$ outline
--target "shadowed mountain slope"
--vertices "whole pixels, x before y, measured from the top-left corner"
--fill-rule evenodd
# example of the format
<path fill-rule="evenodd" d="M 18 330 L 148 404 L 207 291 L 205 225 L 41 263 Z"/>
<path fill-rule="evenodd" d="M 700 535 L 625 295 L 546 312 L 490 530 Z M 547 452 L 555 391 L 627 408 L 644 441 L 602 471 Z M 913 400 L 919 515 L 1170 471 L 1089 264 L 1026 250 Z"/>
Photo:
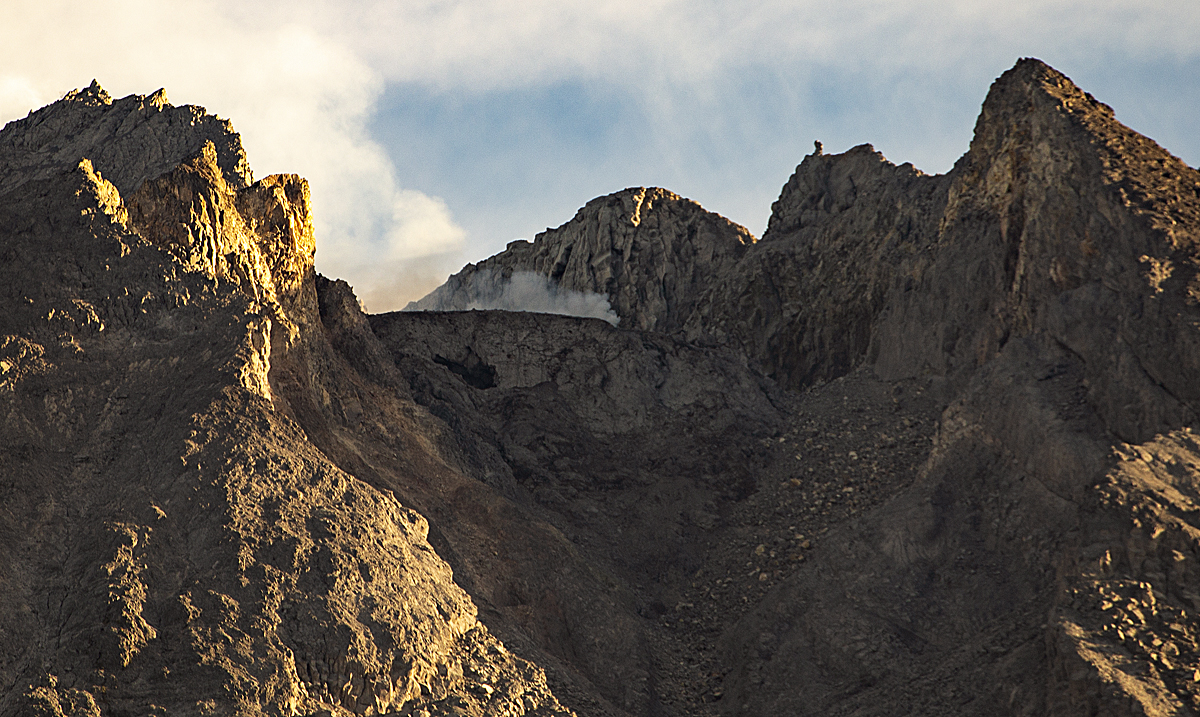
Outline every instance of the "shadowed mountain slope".
<path fill-rule="evenodd" d="M 865 145 L 840 155 L 807 156 L 784 188 L 763 239 L 710 266 L 697 302 L 675 307 L 685 341 L 729 348 L 789 388 L 826 392 L 825 382 L 843 376 L 923 384 L 943 410 L 933 449 L 916 484 L 882 509 L 847 526 L 821 563 L 815 562 L 721 638 L 721 664 L 732 665 L 733 713 L 895 712 L 902 694 L 908 711 L 1104 712 L 1123 700 L 1168 712 L 1193 709 L 1194 601 L 1195 522 L 1187 516 L 1196 490 L 1195 459 L 1183 457 L 1196 415 L 1197 238 L 1200 234 L 1200 174 L 1114 119 L 1112 111 L 1040 61 L 1024 59 L 995 83 L 984 105 L 970 150 L 946 176 L 927 176 L 908 165 L 895 166 Z M 537 271 L 530 254 L 570 251 L 567 225 L 487 261 L 487 265 Z M 1152 604 L 1172 617 L 1121 627 L 1129 614 L 1111 612 L 1132 589 L 1129 606 Z M 1173 480 L 1156 487 L 1150 475 L 1157 461 L 1176 466 Z M 978 702 L 941 695 L 939 684 L 957 682 Z M 605 287 L 625 326 L 620 284 Z M 1014 645 L 970 649 L 963 646 L 998 638 Z"/>

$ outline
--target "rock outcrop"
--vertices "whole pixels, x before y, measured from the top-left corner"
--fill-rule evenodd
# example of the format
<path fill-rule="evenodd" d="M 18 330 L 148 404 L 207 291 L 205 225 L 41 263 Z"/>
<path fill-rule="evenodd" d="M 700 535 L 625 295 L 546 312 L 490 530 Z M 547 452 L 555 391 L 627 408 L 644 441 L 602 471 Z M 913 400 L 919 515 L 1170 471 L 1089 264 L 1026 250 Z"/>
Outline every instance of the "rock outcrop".
<path fill-rule="evenodd" d="M 591 715 L 913 714 L 1188 715 L 1200 710 L 1200 521 L 1200 440 L 1196 439 L 1200 174 L 1115 120 L 1110 110 L 1041 62 L 1023 59 L 990 90 L 969 152 L 943 177 L 892 164 L 868 146 L 806 157 L 784 187 L 763 239 L 662 189 L 631 189 L 589 202 L 571 222 L 464 270 L 416 308 L 462 308 L 519 274 L 607 300 L 621 323 L 514 311 L 430 311 L 366 316 L 348 284 L 316 275 L 307 184 L 291 174 L 254 181 L 233 129 L 196 107 L 171 108 L 162 94 L 113 100 L 94 84 L 0 131 L 0 633 L 0 714 Z"/>
<path fill-rule="evenodd" d="M 971 148 L 948 175 L 930 178 L 907 166 L 895 167 L 865 145 L 840 156 L 808 156 L 785 187 L 763 240 L 722 286 L 709 293 L 690 319 L 690 334 L 718 331 L 743 348 L 784 384 L 799 387 L 869 363 L 883 379 L 934 373 L 959 384 L 1015 338 L 1045 334 L 1079 356 L 1088 366 L 1092 402 L 1116 432 L 1127 440 L 1143 440 L 1194 415 L 1195 333 L 1185 329 L 1194 273 L 1197 173 L 1161 148 L 1115 121 L 1111 111 L 1039 61 L 1023 61 L 997 81 L 985 102 Z"/>
<path fill-rule="evenodd" d="M 588 202 L 570 222 L 537 235 L 534 242 L 515 241 L 504 252 L 480 263 L 469 265 L 424 299 L 410 304 L 409 310 L 468 310 L 480 295 L 494 293 L 496 284 L 519 272 L 532 272 L 543 275 L 565 290 L 604 295 L 621 319 L 621 327 L 668 333 L 680 330 L 699 296 L 756 240 L 748 230 L 690 201 L 661 188 L 632 188 Z"/>
<path fill-rule="evenodd" d="M 198 107 L 172 108 L 161 94 L 113 101 L 96 84 L 7 127 L 0 136 L 3 311 L 0 320 L 4 415 L 0 457 L 4 589 L 0 590 L 0 714 L 310 714 L 327 710 L 381 714 L 404 707 L 562 713 L 538 668 L 510 654 L 476 619 L 476 608 L 427 541 L 428 522 L 392 495 L 351 476 L 321 452 L 293 417 L 302 391 L 286 379 L 304 365 L 303 390 L 335 396 L 339 385 L 321 383 L 338 358 L 324 335 L 317 305 L 307 184 L 292 175 L 252 182 L 236 133 Z"/>
<path fill-rule="evenodd" d="M 975 711 L 1002 697 L 1012 711 L 1032 713 L 1183 713 L 1198 706 L 1194 677 L 1196 586 L 1186 577 L 1200 552 L 1194 520 L 1174 517 L 1188 513 L 1198 487 L 1191 431 L 1196 418 L 1197 235 L 1200 230 L 1200 174 L 1114 119 L 1111 111 L 1039 61 L 1025 60 L 997 81 L 985 102 L 971 149 L 946 177 L 923 177 L 861 148 L 840 157 L 808 157 L 785 188 L 766 235 L 740 268 L 742 291 L 714 292 L 690 318 L 691 332 L 720 331 L 788 385 L 802 385 L 862 366 L 884 380 L 927 375 L 949 403 L 921 481 L 889 511 L 864 521 L 823 575 L 799 581 L 761 607 L 758 625 L 791 623 L 772 643 L 786 655 L 836 652 L 817 626 L 858 620 L 873 647 L 833 673 L 810 658 L 759 661 L 765 674 L 744 674 L 741 693 L 762 712 L 795 711 L 802 705 L 762 701 L 764 683 L 791 684 L 802 678 L 862 693 L 847 701 L 832 697 L 828 707 L 867 712 L 884 697 L 907 693 L 904 711 L 930 711 L 939 703 L 922 690 L 903 689 L 915 675 L 893 667 L 901 660 L 925 663 L 921 675 L 948 675 L 966 659 L 990 690 L 963 694 L 961 710 Z M 1027 617 L 1006 624 L 1010 642 L 994 652 L 970 646 L 984 626 L 1003 624 L 1024 612 Z M 730 632 L 729 656 L 752 654 L 754 628 Z M 765 286 L 756 279 L 771 267 L 800 267 Z M 1039 664 L 1053 678 L 1043 685 L 1016 666 Z M 912 643 L 893 653 L 886 639 L 906 630 Z M 1171 479 L 1150 477 L 1153 465 L 1175 465 Z M 895 586 L 918 598 L 898 610 Z M 870 584 L 832 575 L 878 575 Z M 1045 620 L 1048 634 L 1019 628 Z M 949 710 L 959 698 L 938 699 Z"/>
<path fill-rule="evenodd" d="M 764 239 L 709 267 L 707 286 L 673 308 L 686 341 L 727 347 L 792 390 L 825 391 L 839 377 L 920 384 L 941 412 L 935 443 L 915 482 L 878 510 L 842 528 L 820 560 L 808 564 L 724 633 L 716 662 L 729 668 L 721 706 L 730 713 L 989 712 L 999 703 L 1018 713 L 1182 713 L 1198 707 L 1192 672 L 1196 646 L 1194 562 L 1200 554 L 1191 506 L 1198 488 L 1191 430 L 1196 419 L 1197 238 L 1200 234 L 1200 174 L 1114 119 L 1112 111 L 1040 61 L 1024 59 L 995 83 L 985 103 L 970 150 L 946 176 L 927 176 L 908 165 L 895 166 L 866 145 L 840 155 L 807 156 L 783 189 Z M 530 246 L 488 260 L 495 265 L 519 264 Z M 616 302 L 624 326 L 639 320 Z M 538 239 L 566 237 L 563 228 Z"/>

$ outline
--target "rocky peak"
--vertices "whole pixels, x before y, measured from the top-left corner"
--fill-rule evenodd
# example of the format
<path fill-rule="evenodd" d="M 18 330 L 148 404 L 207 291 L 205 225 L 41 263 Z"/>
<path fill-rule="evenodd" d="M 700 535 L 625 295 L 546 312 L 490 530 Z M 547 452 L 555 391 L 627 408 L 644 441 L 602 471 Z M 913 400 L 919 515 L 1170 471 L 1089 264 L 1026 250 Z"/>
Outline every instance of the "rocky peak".
<path fill-rule="evenodd" d="M 1196 285 L 1198 269 L 1194 246 L 1200 208 L 1200 175 L 1150 140 L 1116 121 L 1111 109 L 1082 91 L 1061 74 L 1037 60 L 1024 60 L 992 85 L 969 152 L 952 171 L 946 209 L 939 221 L 936 272 L 926 274 L 930 295 L 947 306 L 976 306 L 960 313 L 933 306 L 915 310 L 915 297 L 894 299 L 892 317 L 939 314 L 956 339 L 943 350 L 945 365 L 967 369 L 988 362 L 1013 338 L 1050 337 L 1079 356 L 1089 366 L 1090 395 L 1112 430 L 1130 440 L 1143 440 L 1194 414 L 1199 396 L 1188 376 L 1196 374 L 1196 338 L 1185 327 L 1198 311 L 1189 287 Z M 976 284 L 954 288 L 952 275 L 976 276 Z M 882 340 L 877 345 L 885 362 L 900 358 Z M 884 329 L 894 347 L 897 336 L 917 327 Z"/>
<path fill-rule="evenodd" d="M 1046 153 L 1052 145 L 1058 154 L 1072 153 L 1080 171 L 1091 173 L 1108 191 L 1116 190 L 1121 203 L 1165 231 L 1195 219 L 1194 199 L 1200 195 L 1200 174 L 1153 141 L 1117 121 L 1112 108 L 1075 85 L 1069 78 L 1039 60 L 1026 58 L 996 80 L 988 94 L 978 120 L 970 151 L 960 162 L 982 166 L 999 160 L 1020 163 L 1039 160 L 1033 153 Z M 980 170 L 967 167 L 960 173 L 966 181 L 975 181 Z M 1195 241 L 1181 236 L 1171 241 Z"/>
<path fill-rule="evenodd" d="M 1169 236 L 1172 249 L 1184 249 L 1198 241 L 1194 235 L 1181 231 L 1182 226 L 1192 226 L 1197 218 L 1195 201 L 1200 195 L 1200 173 L 1150 139 L 1119 122 L 1111 108 L 1077 86 L 1063 74 L 1037 60 L 1025 59 L 995 82 L 986 102 L 976 130 L 976 142 L 994 142 L 1000 128 L 993 128 L 992 115 L 1004 115 L 1004 108 L 1017 104 L 1014 93 L 1024 95 L 1043 117 L 1060 117 L 1069 122 L 1094 159 L 1089 169 L 1097 168 L 1105 186 L 1118 193 L 1121 203 Z"/>
<path fill-rule="evenodd" d="M 189 712 L 238 715 L 385 714 L 420 701 L 475 705 L 503 687 L 508 703 L 563 715 L 539 670 L 511 654 L 475 620 L 476 608 L 429 545 L 427 520 L 386 493 L 339 468 L 329 443 L 310 443 L 332 433 L 322 423 L 332 406 L 361 406 L 355 389 L 363 384 L 325 338 L 318 309 L 307 183 L 292 174 L 252 182 L 239 139 L 229 124 L 193 107 L 172 108 L 162 93 L 113 100 L 95 83 L 0 131 L 0 400 L 7 415 L 24 417 L 0 426 L 0 503 L 10 507 L 0 519 L 0 636 L 0 715 Z M 447 472 L 428 448 L 405 455 Z M 473 691 L 464 684 L 464 671 L 476 678 Z"/>
<path fill-rule="evenodd" d="M 114 100 L 95 80 L 89 87 L 70 92 L 61 100 L 6 126 L 0 137 L 0 193 L 13 193 L 29 181 L 47 180 L 84 162 L 99 180 L 109 213 L 147 240 L 168 250 L 185 266 L 237 286 L 276 323 L 290 343 L 299 326 L 313 324 L 316 314 L 315 298 L 299 299 L 314 270 L 315 250 L 307 182 L 295 175 L 274 175 L 255 183 L 239 137 L 229 122 L 206 113 L 201 106 L 172 107 L 163 91 Z"/>
<path fill-rule="evenodd" d="M 93 79 L 91 83 L 88 87 L 80 89 L 75 89 L 68 92 L 63 99 L 78 102 L 85 105 L 99 107 L 97 106 L 112 105 L 112 100 L 111 95 L 100 85 L 97 79 Z M 163 92 L 162 88 L 158 92 Z"/>
<path fill-rule="evenodd" d="M 871 192 L 873 185 L 881 182 L 900 183 L 917 181 L 925 175 L 910 164 L 895 166 L 868 143 L 853 148 L 842 154 L 830 155 L 817 151 L 805 158 L 783 188 L 779 199 L 772 204 L 772 211 L 763 242 L 785 237 L 807 225 L 818 222 L 822 217 L 836 215 L 851 209 L 854 205 L 860 191 Z"/>
<path fill-rule="evenodd" d="M 671 192 L 658 188 L 632 188 L 589 201 L 570 222 L 539 234 L 533 242 L 513 242 L 505 252 L 475 265 L 470 265 L 429 296 L 409 306 L 415 309 L 466 309 L 474 303 L 481 292 L 519 272 L 534 272 L 546 277 L 558 287 L 606 296 L 625 327 L 668 332 L 680 329 L 697 298 L 705 290 L 716 268 L 731 265 L 756 240 L 748 230 Z"/>
<path fill-rule="evenodd" d="M 1132 367 L 1154 359 L 1114 358 L 1119 346 L 1146 346 L 1137 317 L 1147 311 L 1189 313 L 1187 296 L 1194 279 L 1191 227 L 1197 226 L 1197 173 L 1151 141 L 1117 122 L 1110 108 L 1087 95 L 1063 75 L 1037 60 L 1023 60 L 995 82 L 984 105 L 970 149 L 947 176 L 927 176 L 908 165 L 895 166 L 866 145 L 839 155 L 812 154 L 799 165 L 775 204 L 767 233 L 701 300 L 687 327 L 691 336 L 713 335 L 738 346 L 774 377 L 795 388 L 835 377 L 865 363 L 889 379 L 934 373 L 956 383 L 996 356 L 1010 339 L 1051 333 L 1097 365 L 1115 362 Z M 1104 321 L 1078 313 L 1110 300 L 1121 304 L 1121 334 L 1087 348 L 1081 339 L 1065 341 L 1066 326 L 1079 337 L 1081 325 Z M 1134 397 L 1116 388 L 1122 398 L 1105 398 L 1092 389 L 1123 436 L 1146 436 L 1167 420 L 1120 409 Z M 1149 372 L 1174 395 L 1195 403 L 1191 388 L 1165 365 Z M 1176 400 L 1144 397 L 1134 402 L 1152 413 L 1169 409 Z M 1170 343 L 1192 341 L 1181 326 Z M 1119 382 L 1127 386 L 1142 383 L 1131 373 Z"/>
<path fill-rule="evenodd" d="M 145 180 L 163 174 L 200 151 L 206 141 L 213 144 L 222 176 L 232 187 L 245 188 L 254 180 L 239 137 L 228 121 L 210 115 L 201 107 L 190 105 L 172 107 L 162 89 L 148 96 L 132 95 L 115 101 L 95 80 L 89 87 L 68 93 L 63 99 L 6 125 L 0 140 L 0 195 L 25 182 L 74 166 L 85 156 L 125 196 L 137 189 Z"/>

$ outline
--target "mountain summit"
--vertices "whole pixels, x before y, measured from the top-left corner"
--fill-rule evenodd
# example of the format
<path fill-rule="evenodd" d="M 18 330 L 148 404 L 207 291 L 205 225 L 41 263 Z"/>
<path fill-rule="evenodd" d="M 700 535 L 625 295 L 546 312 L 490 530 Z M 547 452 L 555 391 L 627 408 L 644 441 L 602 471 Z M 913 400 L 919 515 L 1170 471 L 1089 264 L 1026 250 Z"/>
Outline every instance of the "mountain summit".
<path fill-rule="evenodd" d="M 661 188 L 631 188 L 587 203 L 572 221 L 460 272 L 410 311 L 365 316 L 349 285 L 317 275 L 307 182 L 292 174 L 255 179 L 233 127 L 194 106 L 172 107 L 163 92 L 114 100 L 96 82 L 0 131 L 0 608 L 0 715 L 827 715 L 1184 715 L 1200 711 L 1200 521 L 1200 441 L 1195 434 L 1200 395 L 1200 173 L 1116 120 L 1111 110 L 1039 60 L 1022 60 L 992 85 L 967 152 L 945 176 L 891 163 L 868 145 L 805 157 L 783 187 L 763 238 Z M 518 311 L 461 311 L 522 276 L 602 303 L 620 322 Z"/>

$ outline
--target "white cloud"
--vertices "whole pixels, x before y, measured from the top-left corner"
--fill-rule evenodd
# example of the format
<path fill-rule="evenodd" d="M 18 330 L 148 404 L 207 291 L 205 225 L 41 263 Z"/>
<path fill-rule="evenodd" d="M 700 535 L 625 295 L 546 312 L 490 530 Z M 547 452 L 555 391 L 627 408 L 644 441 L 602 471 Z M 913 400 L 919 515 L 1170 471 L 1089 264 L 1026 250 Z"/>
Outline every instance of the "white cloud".
<path fill-rule="evenodd" d="M 737 158 L 743 142 L 763 148 L 785 148 L 751 134 L 776 131 L 785 123 L 738 115 L 747 87 L 767 76 L 763 91 L 787 95 L 773 106 L 809 143 L 819 130 L 831 150 L 843 149 L 830 137 L 838 132 L 849 141 L 875 141 L 888 155 L 938 172 L 964 149 L 970 120 L 990 80 L 1022 55 L 1088 68 L 1120 58 L 1182 62 L 1200 56 L 1200 4 L 1167 0 L 850 0 L 835 3 L 798 0 L 326 0 L 209 0 L 77 2 L 65 0 L 8 0 L 0 30 L 0 119 L 12 119 L 96 78 L 116 96 L 166 87 L 172 102 L 201 104 L 235 122 L 257 173 L 294 172 L 308 177 L 313 187 L 321 271 L 350 280 L 376 311 L 393 308 L 423 293 L 433 276 L 457 268 L 469 243 L 493 245 L 510 237 L 466 237 L 443 201 L 412 190 L 368 132 L 367 123 L 385 85 L 417 85 L 450 98 L 499 90 L 544 87 L 563 82 L 600 83 L 639 105 L 658 161 L 694 169 L 696 155 Z M 822 127 L 818 104 L 820 93 L 836 93 L 850 107 Z M 858 107 L 853 88 L 829 84 L 865 82 L 870 93 L 894 93 Z M 946 126 L 968 124 L 948 141 Z"/>
<path fill-rule="evenodd" d="M 912 160 L 930 171 L 944 171 L 965 148 L 971 120 L 989 82 L 1021 56 L 1038 56 L 1064 68 L 1089 68 L 1130 59 L 1178 61 L 1200 56 L 1200 4 L 1163 0 L 1020 0 L 998 4 L 990 0 L 846 0 L 836 3 L 808 0 L 596 0 L 587 3 L 546 0 L 361 0 L 350 5 L 341 0 L 298 0 L 310 17 L 318 18 L 328 35 L 354 45 L 361 57 L 390 83 L 411 83 L 453 96 L 571 82 L 602 83 L 637 101 L 647 118 L 646 133 L 661 135 L 659 146 L 666 159 L 678 151 L 691 156 L 706 150 L 680 142 L 678 128 L 693 128 L 696 136 L 716 126 L 738 132 L 737 104 L 749 85 L 769 74 L 795 94 L 788 111 L 795 126 L 819 126 L 813 91 L 828 92 L 829 77 L 863 84 L 874 97 L 861 124 L 897 126 L 854 138 L 909 153 L 897 161 Z M 906 133 L 897 116 L 909 114 L 906 143 L 888 147 L 887 132 Z M 944 123 L 967 125 L 949 144 L 944 137 Z M 834 89 L 844 98 L 856 92 L 852 86 Z M 730 144 L 738 138 L 715 137 Z"/>
<path fill-rule="evenodd" d="M 789 0 L 601 0 L 586 3 L 551 0 L 364 0 L 349 5 L 342 0 L 299 0 L 308 16 L 319 20 L 329 34 L 350 43 L 391 81 L 427 83 L 450 89 L 474 90 L 533 85 L 570 78 L 599 78 L 640 87 L 661 79 L 687 90 L 718 75 L 765 62 L 785 67 L 808 61 L 864 69 L 934 66 L 946 69 L 948 61 L 960 62 L 1002 51 L 1008 62 L 1013 45 L 1117 49 L 1142 56 L 1196 55 L 1195 31 L 1200 28 L 1200 5 L 1169 0 L 1027 0 L 998 4 L 990 0 L 845 0 L 837 3 Z M 285 6 L 280 4 L 258 17 L 279 15 Z M 294 15 L 297 4 L 290 1 L 285 7 Z"/>
<path fill-rule="evenodd" d="M 45 105 L 48 101 L 42 93 L 29 77 L 11 75 L 0 75 L 0 123 L 20 118 L 28 111 Z"/>
<path fill-rule="evenodd" d="M 463 234 L 443 202 L 397 185 L 394 169 L 383 150 L 369 136 L 364 126 L 383 87 L 382 75 L 357 56 L 351 47 L 321 34 L 321 28 L 300 23 L 238 24 L 227 3 L 202 0 L 166 3 L 137 0 L 88 4 L 18 0 L 0 29 L 0 122 L 17 118 L 96 78 L 112 95 L 147 94 L 163 86 L 174 104 L 198 104 L 235 122 L 257 176 L 283 172 L 305 175 L 312 186 L 320 271 L 345 278 L 379 298 L 378 281 L 392 285 L 391 276 L 404 271 L 407 260 L 461 249 Z M 376 299 L 380 309 L 395 308 L 414 296 L 400 296 L 393 303 Z"/>

